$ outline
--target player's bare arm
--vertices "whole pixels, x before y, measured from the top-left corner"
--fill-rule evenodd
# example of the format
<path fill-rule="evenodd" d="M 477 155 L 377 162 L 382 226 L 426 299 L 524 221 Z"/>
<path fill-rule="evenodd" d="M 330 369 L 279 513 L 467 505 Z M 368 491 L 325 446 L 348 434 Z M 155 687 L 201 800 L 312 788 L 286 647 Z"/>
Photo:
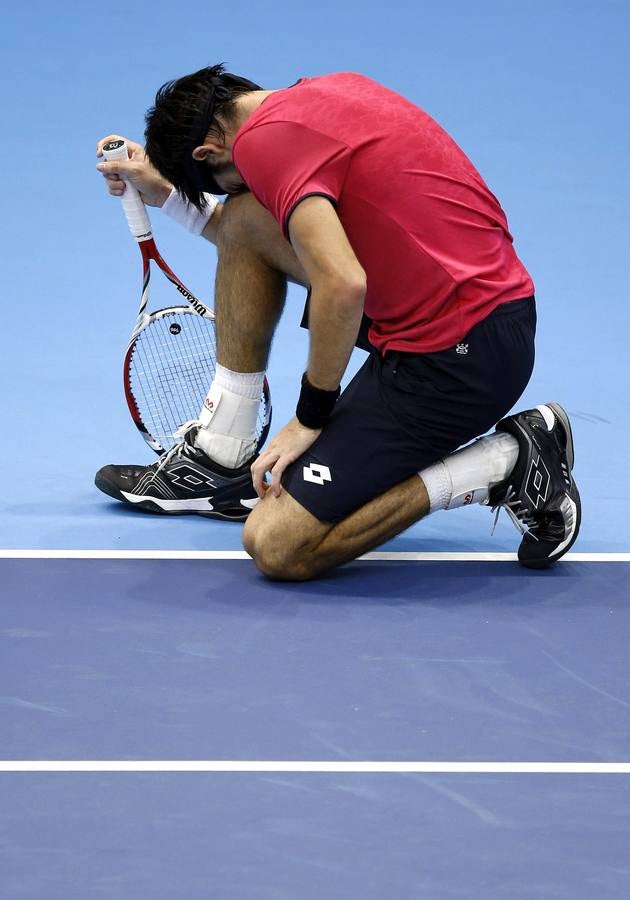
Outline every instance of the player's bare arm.
<path fill-rule="evenodd" d="M 349 242 L 343 227 L 332 204 L 323 197 L 313 196 L 302 201 L 291 216 L 289 230 L 292 245 L 307 275 L 311 288 L 309 315 L 310 342 L 307 375 L 310 383 L 319 388 L 336 391 L 341 381 L 357 338 L 362 316 L 367 283 L 366 275 Z"/>
<path fill-rule="evenodd" d="M 310 344 L 307 377 L 310 384 L 325 391 L 337 391 L 355 344 L 361 320 L 366 287 L 366 274 L 357 259 L 332 204 L 324 197 L 312 196 L 301 202 L 291 217 L 289 231 L 292 245 L 311 286 L 309 317 Z M 274 438 L 252 467 L 254 486 L 261 498 L 267 489 L 264 479 L 265 472 L 271 473 L 271 491 L 276 497 L 280 493 L 282 475 L 285 469 L 314 443 L 322 430 L 306 427 L 294 417 Z"/>

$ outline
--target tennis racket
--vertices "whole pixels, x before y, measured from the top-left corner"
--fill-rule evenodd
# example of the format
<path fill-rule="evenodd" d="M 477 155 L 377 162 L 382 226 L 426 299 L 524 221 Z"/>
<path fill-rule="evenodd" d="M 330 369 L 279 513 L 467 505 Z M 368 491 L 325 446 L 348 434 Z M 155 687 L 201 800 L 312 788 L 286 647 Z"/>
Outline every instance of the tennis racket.
<path fill-rule="evenodd" d="M 123 373 L 124 392 L 132 419 L 148 445 L 159 455 L 168 450 L 179 440 L 174 434 L 184 423 L 197 418 L 214 376 L 216 367 L 215 315 L 180 280 L 165 262 L 157 248 L 146 208 L 136 188 L 127 181 L 121 200 L 129 228 L 140 248 L 143 271 L 142 293 L 138 312 L 124 360 Z M 188 304 L 172 306 L 147 313 L 152 260 Z M 257 451 L 261 448 L 269 432 L 272 411 L 269 384 L 265 379 L 257 425 Z M 105 159 L 129 159 L 125 140 L 117 139 L 107 142 L 102 148 Z"/>

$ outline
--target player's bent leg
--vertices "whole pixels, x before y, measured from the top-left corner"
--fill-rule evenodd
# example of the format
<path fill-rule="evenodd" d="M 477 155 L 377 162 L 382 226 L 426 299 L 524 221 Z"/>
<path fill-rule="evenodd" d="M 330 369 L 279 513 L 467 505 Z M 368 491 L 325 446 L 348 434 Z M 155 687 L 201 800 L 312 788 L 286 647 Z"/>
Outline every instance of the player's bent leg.
<path fill-rule="evenodd" d="M 306 285 L 306 276 L 289 242 L 284 238 L 276 221 L 251 193 L 247 192 L 229 198 L 224 206 L 217 235 L 217 247 L 218 259 L 215 290 L 215 310 L 217 318 L 217 362 L 228 369 L 237 372 L 258 372 L 265 369 L 272 337 L 285 301 L 287 279 Z"/>
<path fill-rule="evenodd" d="M 308 580 L 344 563 L 351 561 L 398 534 L 429 512 L 428 496 L 421 479 L 414 475 L 372 500 L 339 522 L 329 523 L 320 521 L 285 490 L 276 498 L 269 494 L 252 511 L 244 527 L 243 538 L 244 547 L 254 560 L 260 571 L 268 577 L 279 580 Z"/>
<path fill-rule="evenodd" d="M 238 271 L 245 262 L 246 267 L 264 271 L 269 270 L 291 281 L 304 286 L 308 285 L 307 276 L 290 243 L 283 235 L 279 225 L 268 210 L 264 208 L 249 191 L 228 198 L 224 205 L 216 240 L 219 263 L 217 274 L 217 291 L 230 290 L 232 277 L 238 277 Z M 254 292 L 257 286 L 244 279 L 248 295 Z"/>
<path fill-rule="evenodd" d="M 285 302 L 287 279 L 300 280 L 304 275 L 290 244 L 285 240 L 276 222 L 249 192 L 229 198 L 224 206 L 216 238 L 218 257 L 215 296 L 217 347 L 217 371 L 198 416 L 199 427 L 194 445 L 214 461 L 227 468 L 239 468 L 251 459 L 257 445 L 256 425 L 271 341 Z"/>
<path fill-rule="evenodd" d="M 220 249 L 228 244 L 236 244 L 250 248 L 266 266 L 283 274 L 291 281 L 304 286 L 308 284 L 307 276 L 290 243 L 284 237 L 279 225 L 268 210 L 261 205 L 252 193 L 244 192 L 230 197 L 223 206 L 223 213 L 217 234 L 217 243 Z"/>
<path fill-rule="evenodd" d="M 261 572 L 268 577 L 279 580 L 306 580 L 313 576 L 312 563 L 313 550 L 332 527 L 330 523 L 321 522 L 283 490 L 277 498 L 268 493 L 254 508 L 245 523 L 243 531 L 243 545 Z"/>
<path fill-rule="evenodd" d="M 528 528 L 519 549 L 519 561 L 530 568 L 543 568 L 563 556 L 576 540 L 580 523 L 580 498 L 571 474 L 574 456 L 570 424 L 563 408 L 554 402 L 500 421 L 497 432 L 454 453 L 389 489 L 339 521 L 331 524 L 320 521 L 284 489 L 279 499 L 269 496 L 254 509 L 245 527 L 244 545 L 263 573 L 273 578 L 289 580 L 306 580 L 357 557 L 398 534 L 410 525 L 436 509 L 449 509 L 472 503 L 504 505 L 516 522 Z M 313 477 L 306 479 L 322 486 L 327 479 Z M 314 468 L 303 466 L 305 475 Z M 322 464 L 315 467 L 321 476 Z"/>
<path fill-rule="evenodd" d="M 215 307 L 217 330 L 217 362 L 230 370 L 243 373 L 263 371 L 266 367 L 272 337 L 284 305 L 286 293 L 286 275 L 268 265 L 251 239 L 240 197 L 236 197 L 227 203 L 220 224 L 217 242 L 218 258 L 215 289 Z"/>

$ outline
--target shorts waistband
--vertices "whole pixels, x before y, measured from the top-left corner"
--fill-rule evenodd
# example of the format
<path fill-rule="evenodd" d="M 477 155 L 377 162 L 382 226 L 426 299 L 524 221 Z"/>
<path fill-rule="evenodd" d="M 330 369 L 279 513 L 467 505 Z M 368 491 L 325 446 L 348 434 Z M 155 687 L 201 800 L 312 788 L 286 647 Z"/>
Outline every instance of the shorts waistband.
<path fill-rule="evenodd" d="M 530 312 L 533 304 L 535 310 L 535 295 L 518 300 L 508 301 L 498 306 L 482 320 L 473 326 L 471 330 L 493 319 L 510 315 L 515 316 L 526 312 Z M 427 354 L 411 351 L 387 350 L 382 359 L 388 362 L 407 357 L 414 357 L 432 355 L 431 352 Z M 447 348 L 443 351 L 433 351 L 436 352 L 448 352 L 451 348 Z"/>
<path fill-rule="evenodd" d="M 530 304 L 536 301 L 533 295 L 532 296 L 518 300 L 510 301 L 504 303 L 495 308 L 486 318 L 497 316 L 502 316 L 508 314 L 516 313 L 522 310 Z"/>

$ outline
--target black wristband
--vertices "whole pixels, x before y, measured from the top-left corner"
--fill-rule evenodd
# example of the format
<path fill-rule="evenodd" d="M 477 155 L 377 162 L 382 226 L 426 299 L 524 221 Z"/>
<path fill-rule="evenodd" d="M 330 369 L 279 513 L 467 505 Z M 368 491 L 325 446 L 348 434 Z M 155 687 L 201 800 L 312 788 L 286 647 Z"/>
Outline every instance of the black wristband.
<path fill-rule="evenodd" d="M 296 410 L 296 417 L 303 426 L 314 429 L 322 428 L 331 413 L 340 394 L 340 387 L 332 391 L 315 388 L 309 381 L 305 372 L 302 377 L 301 390 Z"/>

